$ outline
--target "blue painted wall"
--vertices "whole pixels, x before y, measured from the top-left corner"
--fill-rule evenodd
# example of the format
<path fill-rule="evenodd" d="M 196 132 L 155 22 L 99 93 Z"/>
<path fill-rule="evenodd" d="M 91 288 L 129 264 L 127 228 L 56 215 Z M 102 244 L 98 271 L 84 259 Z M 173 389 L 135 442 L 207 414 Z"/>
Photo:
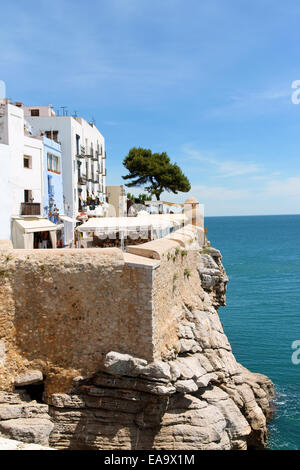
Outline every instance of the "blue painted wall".
<path fill-rule="evenodd" d="M 52 207 L 54 207 L 54 203 L 58 209 L 60 214 L 64 214 L 63 193 L 62 165 L 61 158 L 61 146 L 57 143 L 50 139 L 43 137 L 44 149 L 44 198 L 43 203 L 44 215 L 55 223 L 58 222 L 52 218 L 54 217 L 48 217 L 49 210 L 50 204 L 50 198 L 53 198 L 54 202 Z M 48 153 L 58 157 L 59 159 L 59 173 L 52 171 L 48 170 Z"/>

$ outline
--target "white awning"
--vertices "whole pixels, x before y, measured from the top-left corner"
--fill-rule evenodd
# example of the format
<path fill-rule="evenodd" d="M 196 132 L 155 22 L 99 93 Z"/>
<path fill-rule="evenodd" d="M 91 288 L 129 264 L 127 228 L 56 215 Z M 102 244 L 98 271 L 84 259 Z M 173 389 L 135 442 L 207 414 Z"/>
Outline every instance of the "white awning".
<path fill-rule="evenodd" d="M 59 218 L 63 221 L 69 222 L 72 223 L 76 223 L 76 220 L 69 217 L 70 216 L 64 215 L 59 215 Z"/>
<path fill-rule="evenodd" d="M 91 218 L 83 224 L 77 227 L 77 230 L 81 232 L 93 232 L 108 233 L 112 231 L 121 231 L 136 232 L 144 230 L 164 230 L 172 227 L 178 224 L 178 221 L 167 216 L 156 216 L 148 215 L 150 216 L 128 217 L 113 217 Z"/>
<path fill-rule="evenodd" d="M 16 224 L 26 233 L 29 233 L 45 231 L 55 231 L 59 229 L 59 227 L 48 219 L 30 219 L 32 220 L 24 219 L 15 219 L 14 222 Z"/>
<path fill-rule="evenodd" d="M 12 240 L 14 248 L 19 249 L 34 249 L 34 233 L 48 231 L 49 233 L 53 248 L 56 248 L 56 231 L 60 229 L 60 227 L 52 222 L 48 219 L 44 218 L 38 218 L 34 219 L 29 218 L 25 219 L 14 219 L 12 227 Z"/>
<path fill-rule="evenodd" d="M 167 213 L 169 214 L 148 214 L 149 217 L 154 220 L 163 220 L 172 222 L 177 223 L 183 223 L 188 218 L 184 215 L 186 214 L 178 213 L 171 214 Z M 137 217 L 144 217 L 144 212 L 146 211 L 140 211 L 143 212 L 140 216 L 140 213 L 137 214 Z"/>

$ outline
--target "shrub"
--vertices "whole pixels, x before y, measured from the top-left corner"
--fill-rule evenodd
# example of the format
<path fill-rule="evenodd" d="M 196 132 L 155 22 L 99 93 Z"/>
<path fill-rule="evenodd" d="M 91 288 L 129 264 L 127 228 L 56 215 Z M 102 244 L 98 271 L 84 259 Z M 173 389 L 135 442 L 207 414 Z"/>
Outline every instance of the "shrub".
<path fill-rule="evenodd" d="M 184 277 L 185 275 L 188 279 L 189 278 L 191 274 L 190 270 L 186 268 L 184 271 Z"/>

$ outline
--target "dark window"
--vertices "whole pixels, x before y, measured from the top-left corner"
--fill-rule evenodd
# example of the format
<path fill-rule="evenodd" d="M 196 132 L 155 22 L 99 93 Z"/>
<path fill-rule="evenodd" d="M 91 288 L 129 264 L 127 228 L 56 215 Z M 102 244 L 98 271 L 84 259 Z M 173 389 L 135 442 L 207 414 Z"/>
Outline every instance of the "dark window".
<path fill-rule="evenodd" d="M 50 130 L 52 131 L 46 131 L 45 133 L 47 138 L 48 138 L 56 142 L 58 142 L 58 131 L 54 131 Z"/>
<path fill-rule="evenodd" d="M 31 112 L 31 116 L 39 116 L 40 114 L 40 113 L 39 109 L 32 109 Z"/>
<path fill-rule="evenodd" d="M 24 168 L 31 168 L 31 157 L 27 156 L 24 156 Z"/>
<path fill-rule="evenodd" d="M 76 154 L 79 155 L 80 153 L 80 149 L 79 151 L 80 145 L 80 136 L 76 134 Z"/>
<path fill-rule="evenodd" d="M 24 202 L 27 203 L 31 202 L 30 200 L 32 197 L 32 191 L 30 190 L 24 190 Z"/>

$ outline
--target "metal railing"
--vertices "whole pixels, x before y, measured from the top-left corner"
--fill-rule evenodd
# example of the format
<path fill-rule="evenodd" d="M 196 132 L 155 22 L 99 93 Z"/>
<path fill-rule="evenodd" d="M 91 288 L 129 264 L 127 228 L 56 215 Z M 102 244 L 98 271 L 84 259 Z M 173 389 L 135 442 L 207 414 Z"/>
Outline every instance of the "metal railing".
<path fill-rule="evenodd" d="M 87 179 L 85 175 L 82 175 L 78 176 L 78 183 L 79 185 L 83 185 L 86 184 Z"/>
<path fill-rule="evenodd" d="M 89 158 L 92 158 L 93 160 L 94 156 L 94 151 L 91 147 L 90 149 L 88 149 L 85 156 Z"/>
<path fill-rule="evenodd" d="M 84 146 L 80 146 L 80 153 L 77 153 L 76 157 L 77 156 L 79 158 L 85 158 L 85 148 Z"/>

